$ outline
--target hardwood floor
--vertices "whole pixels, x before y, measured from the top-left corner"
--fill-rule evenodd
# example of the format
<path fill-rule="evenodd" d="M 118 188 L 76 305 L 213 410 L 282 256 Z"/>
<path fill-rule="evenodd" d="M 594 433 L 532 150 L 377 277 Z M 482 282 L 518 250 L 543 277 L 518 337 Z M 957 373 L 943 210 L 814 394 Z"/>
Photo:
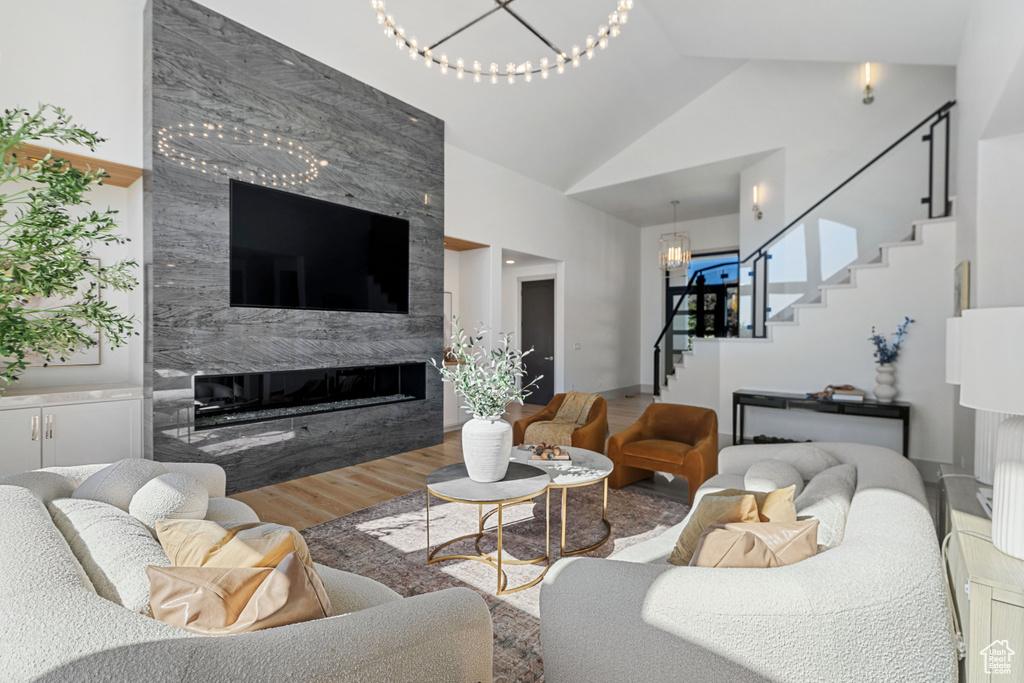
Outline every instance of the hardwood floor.
<path fill-rule="evenodd" d="M 232 496 L 253 508 L 262 520 L 303 529 L 423 488 L 428 474 L 438 468 L 461 461 L 461 431 L 454 430 L 445 433 L 444 442 L 435 446 L 236 494 Z M 631 425 L 653 400 L 651 394 L 637 394 L 629 397 L 610 400 L 608 410 L 609 429 L 613 434 Z M 539 411 L 544 406 L 511 404 L 505 419 L 511 422 Z"/>

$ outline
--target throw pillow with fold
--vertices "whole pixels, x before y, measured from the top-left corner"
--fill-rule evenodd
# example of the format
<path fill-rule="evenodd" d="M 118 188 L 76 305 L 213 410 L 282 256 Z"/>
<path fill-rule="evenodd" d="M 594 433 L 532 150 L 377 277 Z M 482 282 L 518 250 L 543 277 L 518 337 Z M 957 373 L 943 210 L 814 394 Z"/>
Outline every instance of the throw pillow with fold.
<path fill-rule="evenodd" d="M 740 495 L 753 495 L 757 504 L 759 521 L 764 522 L 779 522 L 788 523 L 797 521 L 797 515 L 794 500 L 795 486 L 788 487 L 767 492 L 736 489 L 726 489 L 708 494 L 704 497 L 732 497 Z"/>
<path fill-rule="evenodd" d="M 150 605 L 155 619 L 201 635 L 229 635 L 265 629 L 332 616 L 333 611 L 320 577 L 293 552 L 282 559 L 276 567 L 253 567 L 231 568 L 209 567 L 170 567 L 148 566 L 146 571 L 150 581 Z"/>
<path fill-rule="evenodd" d="M 166 519 L 155 523 L 156 536 L 174 567 L 274 567 L 290 553 L 296 553 L 299 559 L 309 567 L 314 567 L 304 538 L 294 528 L 272 523 L 220 523 L 208 520 L 186 519 Z"/>
<path fill-rule="evenodd" d="M 789 523 L 732 523 L 711 525 L 702 535 L 689 566 L 735 568 L 768 568 L 790 565 L 813 556 L 817 553 L 817 541 L 818 523 L 816 519 Z"/>
<path fill-rule="evenodd" d="M 703 533 L 707 527 L 717 523 L 742 522 L 757 522 L 759 518 L 755 497 L 751 493 L 732 496 L 706 496 L 701 499 L 696 509 L 691 515 L 688 522 L 681 532 L 673 551 L 668 559 L 669 563 L 681 566 L 688 565 Z"/>

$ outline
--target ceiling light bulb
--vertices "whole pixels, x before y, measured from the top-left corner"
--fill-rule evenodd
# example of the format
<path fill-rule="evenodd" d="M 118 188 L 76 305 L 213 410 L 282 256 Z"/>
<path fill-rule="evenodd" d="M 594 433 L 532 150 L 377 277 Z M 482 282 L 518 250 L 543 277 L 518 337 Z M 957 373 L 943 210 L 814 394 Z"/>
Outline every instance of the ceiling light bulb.
<path fill-rule="evenodd" d="M 442 75 L 446 75 L 448 71 L 448 58 L 446 54 L 442 53 L 440 60 L 440 70 Z"/>
<path fill-rule="evenodd" d="M 463 58 L 459 57 L 456 61 L 457 77 L 460 81 L 464 78 L 464 68 L 465 66 Z"/>
<path fill-rule="evenodd" d="M 479 83 L 481 82 L 481 63 L 478 61 L 474 61 L 473 67 L 474 69 L 474 82 Z"/>
<path fill-rule="evenodd" d="M 491 74 L 490 80 L 492 84 L 497 84 L 498 80 L 498 65 L 492 62 L 490 66 L 490 76 Z"/>
<path fill-rule="evenodd" d="M 598 34 L 598 44 L 601 49 L 605 49 L 608 44 L 608 27 L 603 25 L 599 27 Z"/>
<path fill-rule="evenodd" d="M 515 80 L 515 71 L 516 69 L 515 64 L 510 62 L 506 66 L 507 78 L 510 85 L 514 84 Z"/>
<path fill-rule="evenodd" d="M 549 62 L 547 57 L 541 59 L 540 63 L 541 75 L 541 79 L 547 79 L 549 74 L 548 72 L 549 66 Z"/>
<path fill-rule="evenodd" d="M 529 60 L 525 62 L 524 74 L 525 80 L 528 83 L 532 81 L 532 64 Z"/>
<path fill-rule="evenodd" d="M 417 60 L 419 56 L 418 47 L 418 40 L 414 37 L 409 40 L 409 56 L 413 61 Z"/>
<path fill-rule="evenodd" d="M 515 262 L 515 260 L 511 259 L 506 259 L 505 262 L 507 264 L 514 264 Z"/>
<path fill-rule="evenodd" d="M 565 57 L 563 54 L 559 54 L 556 59 L 557 65 L 556 69 L 558 74 L 563 74 L 565 69 Z"/>
<path fill-rule="evenodd" d="M 432 68 L 433 63 L 432 52 L 429 47 L 423 50 L 423 55 L 424 59 L 426 68 Z"/>
<path fill-rule="evenodd" d="M 573 45 L 572 52 L 572 63 L 574 68 L 578 67 L 580 63 L 580 47 L 577 45 Z"/>

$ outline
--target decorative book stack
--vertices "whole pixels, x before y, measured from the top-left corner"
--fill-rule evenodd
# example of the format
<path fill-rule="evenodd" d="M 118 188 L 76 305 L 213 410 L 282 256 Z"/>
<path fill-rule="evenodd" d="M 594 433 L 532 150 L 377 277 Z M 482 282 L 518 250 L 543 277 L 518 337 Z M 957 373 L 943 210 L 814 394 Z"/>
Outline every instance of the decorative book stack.
<path fill-rule="evenodd" d="M 838 389 L 833 392 L 831 399 L 834 401 L 851 402 L 863 402 L 865 399 L 865 392 L 860 390 L 842 390 Z"/>

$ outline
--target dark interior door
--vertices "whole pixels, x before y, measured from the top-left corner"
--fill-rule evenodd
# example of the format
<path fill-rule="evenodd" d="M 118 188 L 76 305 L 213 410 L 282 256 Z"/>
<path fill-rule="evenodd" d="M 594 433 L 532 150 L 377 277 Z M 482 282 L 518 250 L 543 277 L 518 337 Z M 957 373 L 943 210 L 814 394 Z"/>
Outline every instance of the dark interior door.
<path fill-rule="evenodd" d="M 533 352 L 525 358 L 525 371 L 524 384 L 532 381 L 535 377 L 543 376 L 532 389 L 532 394 L 526 399 L 526 403 L 546 405 L 553 398 L 554 389 L 554 280 L 538 280 L 521 282 L 521 305 L 522 349 L 534 348 Z"/>

